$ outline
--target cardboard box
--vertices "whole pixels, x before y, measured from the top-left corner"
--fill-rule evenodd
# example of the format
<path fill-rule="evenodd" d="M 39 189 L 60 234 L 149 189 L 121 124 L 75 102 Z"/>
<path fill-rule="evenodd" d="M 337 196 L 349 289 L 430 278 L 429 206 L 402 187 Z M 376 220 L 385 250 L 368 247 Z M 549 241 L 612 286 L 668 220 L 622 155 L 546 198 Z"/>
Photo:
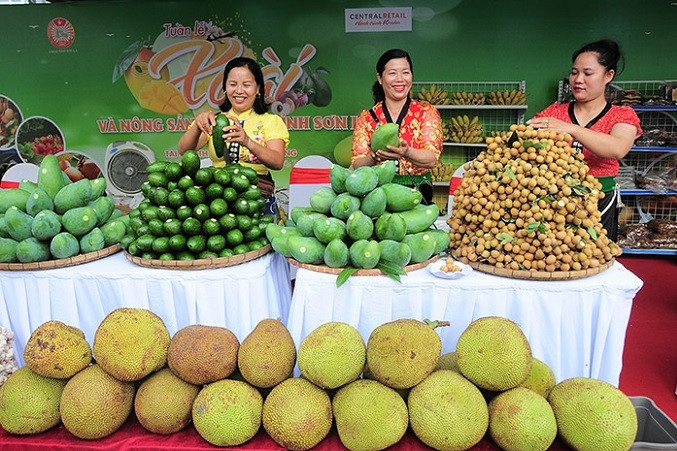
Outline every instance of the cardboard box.
<path fill-rule="evenodd" d="M 677 450 L 677 424 L 672 420 L 662 411 L 657 406 L 650 398 L 637 396 L 631 396 L 630 399 L 636 411 L 638 419 L 638 431 L 632 450 Z"/>

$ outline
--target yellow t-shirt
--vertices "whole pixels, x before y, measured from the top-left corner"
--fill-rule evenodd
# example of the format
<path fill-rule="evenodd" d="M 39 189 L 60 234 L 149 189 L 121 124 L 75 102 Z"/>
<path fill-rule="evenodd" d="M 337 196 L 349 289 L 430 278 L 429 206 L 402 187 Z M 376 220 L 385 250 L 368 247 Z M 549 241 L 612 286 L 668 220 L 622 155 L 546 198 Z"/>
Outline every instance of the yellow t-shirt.
<path fill-rule="evenodd" d="M 240 122 L 243 122 L 243 128 L 251 140 L 265 146 L 267 141 L 275 139 L 282 139 L 285 144 L 285 150 L 289 142 L 289 132 L 284 122 L 280 116 L 272 113 L 257 114 L 251 109 L 239 115 L 235 114 L 232 109 L 225 114 L 230 116 L 237 117 Z M 240 146 L 239 153 L 239 163 L 245 166 L 253 168 L 259 175 L 266 175 L 269 171 L 266 166 L 258 162 L 258 159 L 244 146 Z M 208 153 L 213 165 L 217 167 L 222 167 L 226 165 L 225 158 L 218 158 L 215 153 L 212 136 L 210 136 L 208 142 Z M 224 154 L 228 153 L 228 148 L 225 148 Z"/>

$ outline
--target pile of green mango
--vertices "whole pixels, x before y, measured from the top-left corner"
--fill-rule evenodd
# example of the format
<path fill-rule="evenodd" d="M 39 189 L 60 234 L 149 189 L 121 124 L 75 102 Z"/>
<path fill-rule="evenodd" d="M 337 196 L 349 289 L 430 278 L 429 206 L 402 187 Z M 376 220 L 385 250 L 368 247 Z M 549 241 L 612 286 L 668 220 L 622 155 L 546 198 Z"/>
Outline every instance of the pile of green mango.
<path fill-rule="evenodd" d="M 28 263 L 67 258 L 80 254 L 94 252 L 118 243 L 126 232 L 128 220 L 115 206 L 112 198 L 105 196 L 106 182 L 103 176 L 92 180 L 84 178 L 73 183 L 62 170 L 56 157 L 52 154 L 45 156 L 40 165 L 37 183 L 23 179 L 17 188 L 0 189 L 0 263 Z"/>
<path fill-rule="evenodd" d="M 433 224 L 440 214 L 436 204 L 428 206 L 421 204 L 422 196 L 418 190 L 392 182 L 396 169 L 395 161 L 388 161 L 372 167 L 366 165 L 352 171 L 335 164 L 330 171 L 331 187 L 321 187 L 310 196 L 310 206 L 293 207 L 289 221 L 283 225 L 269 224 L 266 229 L 266 235 L 275 251 L 305 264 L 324 265 L 333 268 L 344 268 L 373 269 L 382 265 L 403 267 L 410 264 L 423 262 L 448 248 L 450 241 L 448 232 L 435 229 Z"/>

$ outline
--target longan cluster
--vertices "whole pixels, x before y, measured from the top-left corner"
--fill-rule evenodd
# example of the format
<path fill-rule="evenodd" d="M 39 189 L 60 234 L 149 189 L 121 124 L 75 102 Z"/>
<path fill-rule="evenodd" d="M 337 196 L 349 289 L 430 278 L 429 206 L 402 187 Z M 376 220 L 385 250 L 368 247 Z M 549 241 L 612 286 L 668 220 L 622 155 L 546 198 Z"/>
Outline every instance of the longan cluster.
<path fill-rule="evenodd" d="M 507 269 L 554 272 L 559 271 L 582 270 L 599 267 L 621 253 L 620 248 L 610 240 L 600 222 L 601 215 L 597 207 L 598 199 L 602 198 L 601 185 L 596 178 L 588 174 L 588 167 L 583 161 L 583 155 L 571 148 L 572 136 L 547 130 L 537 130 L 522 124 L 511 126 L 509 132 L 498 133 L 486 139 L 487 149 L 466 165 L 462 183 L 455 193 L 452 215 L 449 220 L 451 243 L 456 258 L 465 263 L 479 262 Z"/>

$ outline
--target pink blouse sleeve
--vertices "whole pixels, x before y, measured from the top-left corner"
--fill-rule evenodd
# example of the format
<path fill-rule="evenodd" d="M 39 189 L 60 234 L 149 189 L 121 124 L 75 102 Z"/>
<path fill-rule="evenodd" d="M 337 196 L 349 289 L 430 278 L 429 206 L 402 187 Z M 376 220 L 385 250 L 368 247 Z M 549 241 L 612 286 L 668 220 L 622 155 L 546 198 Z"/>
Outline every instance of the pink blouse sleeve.
<path fill-rule="evenodd" d="M 374 129 L 370 115 L 367 110 L 363 110 L 356 120 L 353 133 L 352 142 L 352 159 L 353 163 L 357 159 L 368 153 L 370 150 L 370 142 Z"/>

